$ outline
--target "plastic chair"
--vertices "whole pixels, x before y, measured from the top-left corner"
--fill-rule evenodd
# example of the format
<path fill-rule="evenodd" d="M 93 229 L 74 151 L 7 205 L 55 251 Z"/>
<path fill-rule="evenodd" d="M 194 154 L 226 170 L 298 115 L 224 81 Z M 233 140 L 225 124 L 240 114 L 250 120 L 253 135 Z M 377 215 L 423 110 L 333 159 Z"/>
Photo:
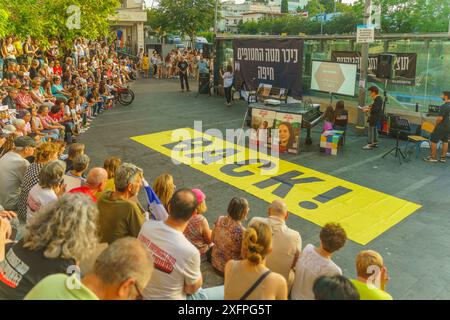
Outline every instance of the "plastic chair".
<path fill-rule="evenodd" d="M 413 135 L 408 136 L 408 140 L 405 147 L 405 153 L 407 153 L 407 151 L 409 143 L 414 143 L 415 151 L 416 155 L 416 159 L 418 159 L 420 155 L 421 147 L 423 143 L 428 143 L 431 149 L 431 146 L 430 137 L 433 132 L 435 128 L 435 124 L 428 122 L 423 122 L 421 128 L 421 136 Z"/>

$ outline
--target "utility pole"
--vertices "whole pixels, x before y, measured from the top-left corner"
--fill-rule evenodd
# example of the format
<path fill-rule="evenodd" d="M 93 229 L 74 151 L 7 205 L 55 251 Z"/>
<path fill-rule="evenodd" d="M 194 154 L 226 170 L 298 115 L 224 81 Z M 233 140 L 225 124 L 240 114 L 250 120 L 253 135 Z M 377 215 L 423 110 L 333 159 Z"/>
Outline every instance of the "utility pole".
<path fill-rule="evenodd" d="M 218 12 L 218 6 L 219 0 L 216 0 L 215 4 L 215 8 L 214 25 L 214 36 L 216 36 L 217 32 L 217 28 Z"/>
<path fill-rule="evenodd" d="M 449 25 L 448 32 L 449 38 L 450 36 L 450 13 L 448 19 L 449 17 Z"/>
<path fill-rule="evenodd" d="M 369 47 L 369 43 L 363 43 L 361 50 L 361 65 L 360 72 L 359 95 L 359 104 L 361 107 L 365 106 L 366 98 L 367 79 L 368 71 Z M 371 22 L 371 0 L 365 0 L 364 17 L 364 23 L 367 27 Z M 364 131 L 365 125 L 365 115 L 363 111 L 358 107 L 358 116 L 356 128 Z"/>

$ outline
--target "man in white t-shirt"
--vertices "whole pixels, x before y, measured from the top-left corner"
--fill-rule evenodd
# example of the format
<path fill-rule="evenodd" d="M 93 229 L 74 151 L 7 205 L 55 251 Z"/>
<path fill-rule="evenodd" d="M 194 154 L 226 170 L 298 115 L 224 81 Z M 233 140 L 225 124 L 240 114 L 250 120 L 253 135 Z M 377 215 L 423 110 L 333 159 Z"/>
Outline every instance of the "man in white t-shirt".
<path fill-rule="evenodd" d="M 144 299 L 161 300 L 185 300 L 186 296 L 194 294 L 201 288 L 203 281 L 200 269 L 200 252 L 185 237 L 183 233 L 190 219 L 195 212 L 197 205 L 196 198 L 192 191 L 188 189 L 180 189 L 173 196 L 169 204 L 169 217 L 165 222 L 161 221 L 147 221 L 143 226 L 138 237 L 151 252 L 153 256 L 155 270 L 152 278 L 143 293 Z"/>
<path fill-rule="evenodd" d="M 315 247 L 311 244 L 309 244 L 305 247 L 298 260 L 295 267 L 295 275 L 293 287 L 291 293 L 291 299 L 296 300 L 313 300 L 314 298 L 313 287 L 315 280 L 321 276 L 327 276 L 342 275 L 342 270 L 331 260 L 332 254 L 344 246 L 347 238 L 345 230 L 338 224 L 329 223 L 324 226 L 320 233 L 320 247 Z"/>
<path fill-rule="evenodd" d="M 302 240 L 300 234 L 296 231 L 289 228 L 286 224 L 289 215 L 287 205 L 280 200 L 273 201 L 268 210 L 269 218 L 254 217 L 247 226 L 251 226 L 256 222 L 263 222 L 269 225 L 272 230 L 272 252 L 266 257 L 266 266 L 272 271 L 281 274 L 286 280 L 290 289 L 294 279 L 294 267 L 302 249 Z"/>

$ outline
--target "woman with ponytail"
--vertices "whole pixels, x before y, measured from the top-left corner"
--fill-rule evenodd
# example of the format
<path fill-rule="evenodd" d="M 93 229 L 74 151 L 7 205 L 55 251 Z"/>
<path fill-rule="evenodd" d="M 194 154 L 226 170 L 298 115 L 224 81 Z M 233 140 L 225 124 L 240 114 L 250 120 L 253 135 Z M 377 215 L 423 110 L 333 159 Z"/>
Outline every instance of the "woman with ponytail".
<path fill-rule="evenodd" d="M 230 260 L 225 267 L 225 273 L 224 296 L 225 300 L 287 300 L 287 296 L 288 292 L 286 280 L 279 274 L 270 271 L 265 265 L 265 258 L 272 252 L 272 232 L 270 226 L 262 222 L 256 222 L 245 231 L 242 247 L 242 255 L 245 260 Z"/>

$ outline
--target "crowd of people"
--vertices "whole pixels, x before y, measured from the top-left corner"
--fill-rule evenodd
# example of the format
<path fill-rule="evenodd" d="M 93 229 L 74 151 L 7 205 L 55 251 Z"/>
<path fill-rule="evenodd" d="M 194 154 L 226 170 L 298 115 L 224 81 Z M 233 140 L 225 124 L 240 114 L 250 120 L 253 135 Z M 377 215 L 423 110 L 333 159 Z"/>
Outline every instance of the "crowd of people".
<path fill-rule="evenodd" d="M 283 201 L 277 200 L 270 204 L 267 217 L 255 217 L 245 226 L 251 204 L 244 198 L 232 198 L 225 213 L 211 225 L 208 219 L 207 194 L 198 188 L 177 188 L 173 177 L 168 172 L 155 178 L 151 187 L 147 182 L 142 169 L 117 157 L 105 159 L 103 167 L 90 167 L 90 160 L 82 143 L 73 143 L 68 148 L 68 155 L 64 156 L 62 141 L 50 141 L 38 143 L 28 136 L 15 137 L 13 148 L 0 158 L 0 299 L 256 299 L 353 299 L 393 299 L 384 289 L 389 280 L 382 256 L 374 251 L 361 251 L 356 258 L 356 277 L 350 280 L 342 275 L 342 270 L 332 259 L 333 255 L 345 245 L 347 238 L 345 230 L 338 224 L 330 223 L 324 226 L 319 234 L 320 246 L 303 245 L 300 233 L 287 227 L 288 209 Z M 167 219 L 155 220 L 148 205 L 142 205 L 137 197 L 143 187 L 152 189 L 168 214 Z M 202 264 L 210 264 L 215 272 L 223 279 L 223 286 L 203 289 Z"/>
<path fill-rule="evenodd" d="M 182 58 L 188 65 L 186 72 L 189 77 L 193 79 L 198 80 L 200 73 L 209 73 L 209 69 L 212 69 L 211 60 L 207 58 L 198 50 L 182 49 L 174 49 L 169 52 L 163 57 L 160 53 L 155 50 L 150 53 L 151 54 L 144 52 L 144 49 L 141 49 L 138 56 L 140 63 L 141 70 L 144 72 L 144 77 L 148 78 L 165 79 L 170 79 L 179 78 L 179 68 L 178 64 Z"/>
<path fill-rule="evenodd" d="M 105 110 L 113 107 L 118 89 L 126 85 L 137 78 L 137 63 L 129 58 L 119 56 L 112 47 L 103 42 L 91 41 L 81 38 L 76 40 L 71 44 L 61 43 L 54 39 L 47 46 L 29 37 L 23 42 L 18 38 L 11 36 L 5 39 L 1 45 L 0 74 L 0 101 L 2 106 L 0 121 L 1 134 L 11 137 L 1 151 L 3 155 L 12 147 L 14 138 L 21 136 L 30 137 L 38 143 L 42 141 L 64 141 L 69 144 L 75 142 L 77 136 L 87 130 L 91 121 Z"/>
<path fill-rule="evenodd" d="M 280 199 L 271 203 L 266 217 L 260 213 L 246 224 L 250 208 L 248 199 L 236 197 L 232 198 L 225 213 L 212 224 L 208 220 L 207 194 L 198 188 L 177 188 L 173 177 L 167 173 L 155 177 L 151 187 L 146 180 L 142 169 L 117 157 L 106 158 L 102 167 L 92 167 L 84 145 L 77 142 L 75 137 L 84 132 L 95 117 L 112 106 L 115 90 L 137 78 L 137 70 L 149 66 L 158 77 L 173 77 L 177 71 L 189 90 L 188 76 L 209 72 L 209 63 L 196 51 L 172 51 L 164 60 L 157 54 L 149 59 L 143 54 L 137 66 L 128 58 L 121 58 L 105 43 L 77 39 L 69 46 L 53 41 L 47 47 L 29 38 L 22 42 L 18 38 L 9 37 L 2 43 L 3 75 L 0 85 L 2 104 L 8 106 L 0 122 L 0 299 L 72 299 L 76 300 L 147 299 L 242 299 L 262 300 L 393 299 L 384 289 L 389 279 L 382 256 L 374 251 L 361 251 L 356 258 L 356 276 L 352 280 L 342 275 L 342 270 L 332 259 L 333 254 L 346 245 L 346 231 L 339 224 L 329 223 L 323 227 L 319 235 L 320 245 L 303 245 L 300 233 L 287 227 L 288 207 Z M 165 211 L 166 215 L 154 215 L 148 202 L 143 206 L 137 197 L 144 187 L 153 190 Z M 209 264 L 223 281 L 223 285 L 204 289 L 201 264 Z"/>
<path fill-rule="evenodd" d="M 190 92 L 189 79 L 199 80 L 202 74 L 207 76 L 209 80 L 213 68 L 212 59 L 209 59 L 203 55 L 200 51 L 187 49 L 172 49 L 164 58 L 155 50 L 149 55 L 142 48 L 138 56 L 140 69 L 142 70 L 144 78 L 169 79 L 180 78 L 181 90 L 183 92 Z"/>

